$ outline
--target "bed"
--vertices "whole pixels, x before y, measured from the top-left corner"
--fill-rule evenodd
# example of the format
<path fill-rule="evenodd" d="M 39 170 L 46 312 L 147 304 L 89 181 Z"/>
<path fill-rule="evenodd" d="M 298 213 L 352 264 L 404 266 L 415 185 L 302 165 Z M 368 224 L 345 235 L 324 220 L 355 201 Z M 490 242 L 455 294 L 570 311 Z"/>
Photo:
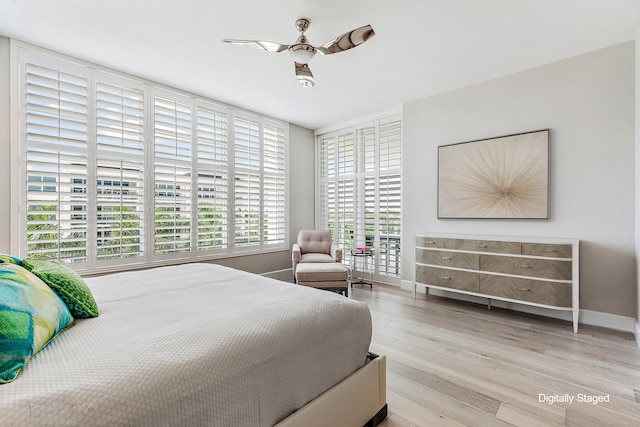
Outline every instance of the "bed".
<path fill-rule="evenodd" d="M 154 425 L 189 426 L 203 425 L 222 426 L 376 426 L 386 415 L 385 358 L 368 353 L 371 336 L 371 318 L 366 304 L 332 293 L 295 285 L 213 264 L 198 263 L 113 274 L 85 279 L 100 309 L 99 318 L 76 319 L 74 325 L 58 335 L 28 363 L 15 381 L 0 385 L 0 425 L 40 426 L 51 425 L 135 426 Z"/>

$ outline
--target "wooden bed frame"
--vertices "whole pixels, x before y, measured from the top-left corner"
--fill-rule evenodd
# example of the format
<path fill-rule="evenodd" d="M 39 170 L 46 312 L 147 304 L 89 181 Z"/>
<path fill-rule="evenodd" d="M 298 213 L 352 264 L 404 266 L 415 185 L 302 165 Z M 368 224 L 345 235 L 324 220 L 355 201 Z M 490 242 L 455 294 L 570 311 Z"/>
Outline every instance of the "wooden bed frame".
<path fill-rule="evenodd" d="M 280 422 L 274 427 L 313 427 L 336 426 L 355 426 L 376 427 L 387 417 L 386 389 L 386 357 L 368 353 L 368 363 L 338 384 Z"/>

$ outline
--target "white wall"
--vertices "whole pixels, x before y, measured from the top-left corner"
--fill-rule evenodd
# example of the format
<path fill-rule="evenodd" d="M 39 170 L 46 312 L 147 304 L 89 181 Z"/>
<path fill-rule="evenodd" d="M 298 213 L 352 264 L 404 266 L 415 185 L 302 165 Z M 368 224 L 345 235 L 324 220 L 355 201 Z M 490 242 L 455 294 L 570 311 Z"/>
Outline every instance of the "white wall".
<path fill-rule="evenodd" d="M 403 193 L 403 266 L 403 281 L 413 280 L 413 234 L 428 232 L 441 232 L 577 238 L 581 240 L 580 290 L 581 309 L 635 318 L 637 311 L 637 277 L 635 256 L 634 121 L 635 48 L 633 41 L 454 91 L 409 103 L 404 105 Z M 437 146 L 542 129 L 551 129 L 551 193 L 550 221 L 495 220 L 437 220 Z"/>
<path fill-rule="evenodd" d="M 302 229 L 313 229 L 315 224 L 314 218 L 315 212 L 315 138 L 312 130 L 292 125 L 290 129 L 289 165 L 290 181 L 289 193 L 290 201 L 290 239 L 292 244 L 297 238 L 298 231 Z"/>
<path fill-rule="evenodd" d="M 640 254 L 640 26 L 636 34 L 635 45 L 636 60 L 635 81 L 635 164 L 636 168 L 635 179 L 635 234 L 636 262 L 637 280 L 636 284 L 637 304 L 636 319 L 634 327 L 636 340 L 640 347 L 640 264 L 638 261 L 638 254 Z"/>
<path fill-rule="evenodd" d="M 10 253 L 10 243 L 9 239 L 10 231 L 10 168 L 10 128 L 10 79 L 9 75 L 10 71 L 9 63 L 10 55 L 10 46 L 9 39 L 0 36 L 0 191 L 0 253 Z"/>

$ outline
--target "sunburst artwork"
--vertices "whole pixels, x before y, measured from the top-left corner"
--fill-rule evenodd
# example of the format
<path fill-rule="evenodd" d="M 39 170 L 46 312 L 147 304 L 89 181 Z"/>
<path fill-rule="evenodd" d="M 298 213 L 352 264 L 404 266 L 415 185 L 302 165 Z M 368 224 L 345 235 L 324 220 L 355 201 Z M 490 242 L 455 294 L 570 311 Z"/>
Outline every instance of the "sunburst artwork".
<path fill-rule="evenodd" d="M 482 140 L 442 146 L 438 147 L 438 218 L 531 219 L 548 219 L 549 191 L 549 129 Z"/>

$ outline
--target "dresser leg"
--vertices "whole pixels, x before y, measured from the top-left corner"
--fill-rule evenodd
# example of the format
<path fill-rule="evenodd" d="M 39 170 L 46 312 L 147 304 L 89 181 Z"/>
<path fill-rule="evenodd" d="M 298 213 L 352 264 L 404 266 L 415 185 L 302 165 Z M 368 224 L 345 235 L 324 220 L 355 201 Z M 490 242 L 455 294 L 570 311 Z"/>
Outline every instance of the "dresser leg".
<path fill-rule="evenodd" d="M 490 309 L 491 311 L 491 307 L 492 299 L 490 298 L 489 297 L 487 305 L 489 311 Z"/>

